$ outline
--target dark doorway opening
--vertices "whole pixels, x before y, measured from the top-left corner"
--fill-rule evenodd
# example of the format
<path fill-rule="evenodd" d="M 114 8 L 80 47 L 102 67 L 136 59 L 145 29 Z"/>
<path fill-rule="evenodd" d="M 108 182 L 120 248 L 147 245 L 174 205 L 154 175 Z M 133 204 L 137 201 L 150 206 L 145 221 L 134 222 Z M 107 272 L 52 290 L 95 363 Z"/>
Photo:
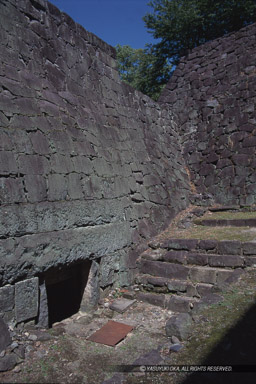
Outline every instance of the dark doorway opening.
<path fill-rule="evenodd" d="M 89 261 L 66 267 L 62 267 L 54 268 L 48 272 L 45 278 L 47 296 L 48 308 L 49 328 L 56 322 L 59 322 L 73 315 L 79 311 L 83 295 L 84 290 L 86 286 L 90 270 L 91 262 Z"/>

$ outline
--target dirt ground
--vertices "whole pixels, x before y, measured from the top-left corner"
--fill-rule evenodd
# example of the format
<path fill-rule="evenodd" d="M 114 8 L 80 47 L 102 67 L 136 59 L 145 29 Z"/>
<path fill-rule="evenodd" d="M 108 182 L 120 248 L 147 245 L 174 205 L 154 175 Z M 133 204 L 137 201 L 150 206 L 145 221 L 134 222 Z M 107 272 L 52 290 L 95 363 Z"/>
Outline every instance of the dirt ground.
<path fill-rule="evenodd" d="M 231 286 L 224 294 L 224 301 L 206 308 L 200 313 L 194 316 L 194 326 L 192 335 L 187 342 L 183 343 L 183 349 L 177 353 L 169 352 L 170 340 L 165 333 L 165 325 L 172 312 L 148 304 L 137 302 L 124 313 L 120 314 L 112 311 L 108 308 L 101 307 L 94 314 L 86 315 L 77 314 L 57 324 L 51 329 L 47 331 L 50 339 L 43 341 L 30 341 L 30 350 L 26 356 L 26 360 L 12 371 L 0 374 L 0 383 L 73 383 L 100 384 L 105 380 L 111 378 L 115 373 L 114 365 L 131 364 L 138 358 L 146 353 L 159 348 L 164 365 L 172 364 L 176 365 L 193 364 L 256 364 L 255 348 L 256 332 L 255 324 L 256 320 L 256 292 L 255 288 L 256 270 L 250 270 L 245 273 L 238 282 Z M 202 374 L 194 380 L 185 373 L 137 373 L 125 374 L 122 384 L 143 384 L 212 383 L 230 383 L 235 382 L 254 383 L 256 379 L 256 372 L 248 376 L 248 382 L 239 372 L 223 377 L 219 373 L 216 378 L 213 373 L 207 378 Z M 110 319 L 134 326 L 134 330 L 114 348 L 86 340 L 93 333 Z M 27 332 L 33 335 L 33 329 Z"/>

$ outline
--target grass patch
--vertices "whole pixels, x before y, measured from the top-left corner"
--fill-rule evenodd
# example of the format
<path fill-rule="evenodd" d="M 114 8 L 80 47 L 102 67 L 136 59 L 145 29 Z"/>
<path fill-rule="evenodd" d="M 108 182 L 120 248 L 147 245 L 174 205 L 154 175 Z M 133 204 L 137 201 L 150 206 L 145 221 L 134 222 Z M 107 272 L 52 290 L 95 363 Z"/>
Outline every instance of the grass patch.
<path fill-rule="evenodd" d="M 256 240 L 256 230 L 252 229 L 248 227 L 233 227 L 229 226 L 225 227 L 212 227 L 202 226 L 194 224 L 193 226 L 187 229 L 173 229 L 170 234 L 172 238 L 191 239 L 203 239 L 201 240 L 213 239 L 221 241 L 222 240 L 235 240 L 244 242 Z"/>
<path fill-rule="evenodd" d="M 217 212 L 209 213 L 210 212 L 207 213 L 199 219 L 197 219 L 197 221 L 206 220 L 223 220 L 242 219 L 249 219 L 256 218 L 256 212 Z"/>

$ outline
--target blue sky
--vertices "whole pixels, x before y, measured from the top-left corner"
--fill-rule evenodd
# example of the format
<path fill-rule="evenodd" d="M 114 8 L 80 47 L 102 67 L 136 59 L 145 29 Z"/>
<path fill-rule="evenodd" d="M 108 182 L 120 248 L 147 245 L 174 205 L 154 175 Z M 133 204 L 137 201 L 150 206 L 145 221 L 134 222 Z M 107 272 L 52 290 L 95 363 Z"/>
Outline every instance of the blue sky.
<path fill-rule="evenodd" d="M 151 35 L 147 30 L 143 21 L 142 18 L 147 12 L 152 12 L 152 8 L 147 5 L 150 0 L 49 0 L 62 11 L 66 13 L 86 29 L 95 34 L 112 46 L 119 44 L 124 45 L 129 45 L 135 48 L 144 48 L 145 44 L 155 42 Z"/>

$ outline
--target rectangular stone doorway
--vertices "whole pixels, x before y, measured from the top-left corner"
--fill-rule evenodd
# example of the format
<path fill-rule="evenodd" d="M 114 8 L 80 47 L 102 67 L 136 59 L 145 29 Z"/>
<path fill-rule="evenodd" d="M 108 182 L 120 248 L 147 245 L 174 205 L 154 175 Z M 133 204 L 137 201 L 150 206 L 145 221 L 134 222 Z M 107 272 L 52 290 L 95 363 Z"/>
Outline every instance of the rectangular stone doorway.
<path fill-rule="evenodd" d="M 51 327 L 55 323 L 70 317 L 79 311 L 81 306 L 82 300 L 86 291 L 86 288 L 90 274 L 91 266 L 92 262 L 88 260 L 74 265 L 54 267 L 43 276 L 43 282 L 40 286 L 40 294 L 39 315 L 38 324 L 46 327 Z"/>

